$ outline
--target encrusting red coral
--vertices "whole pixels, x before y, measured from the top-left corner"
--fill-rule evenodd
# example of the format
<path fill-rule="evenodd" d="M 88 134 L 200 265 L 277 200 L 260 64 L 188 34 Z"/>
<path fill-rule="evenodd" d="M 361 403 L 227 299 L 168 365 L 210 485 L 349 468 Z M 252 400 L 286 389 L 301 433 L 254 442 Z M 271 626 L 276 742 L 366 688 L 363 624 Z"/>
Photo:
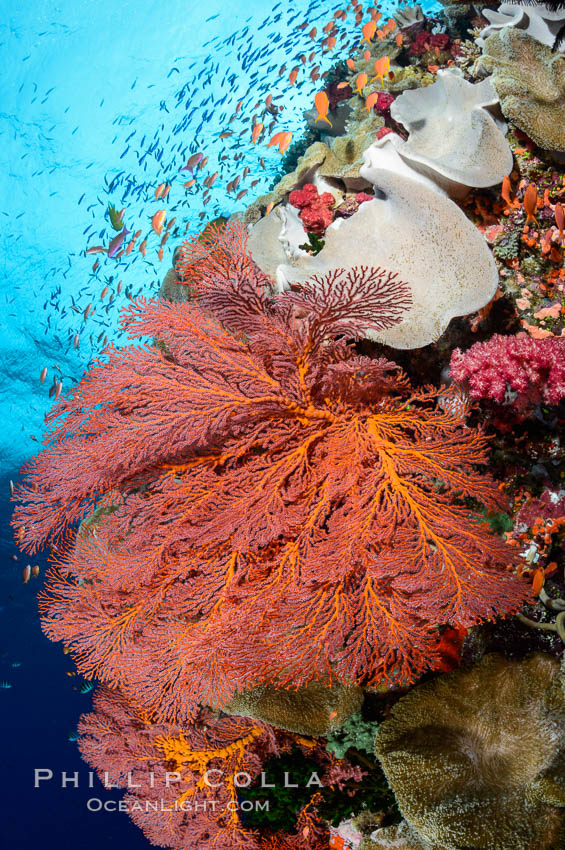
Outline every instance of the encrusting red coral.
<path fill-rule="evenodd" d="M 305 184 L 302 189 L 293 190 L 289 196 L 289 203 L 300 210 L 300 217 L 306 231 L 321 236 L 334 219 L 334 211 L 335 199 L 330 193 L 326 192 L 319 194 L 317 188 L 312 184 Z"/>
<path fill-rule="evenodd" d="M 453 352 L 450 367 L 451 374 L 455 380 L 468 383 L 470 397 L 477 399 L 489 399 L 498 403 L 512 405 L 520 416 L 525 416 L 538 404 L 558 405 L 565 397 L 565 338 L 551 338 L 538 340 L 524 336 L 504 336 L 496 334 L 487 341 L 477 343 L 463 353 L 459 348 Z"/>
<path fill-rule="evenodd" d="M 450 44 L 450 39 L 448 34 L 444 32 L 435 34 L 423 30 L 417 33 L 409 48 L 409 54 L 416 56 L 420 56 L 436 48 L 439 50 L 447 50 Z"/>
<path fill-rule="evenodd" d="M 312 681 L 374 684 L 413 681 L 433 663 L 439 623 L 468 627 L 484 618 L 517 610 L 529 589 L 507 572 L 514 551 L 485 528 L 465 502 L 470 499 L 496 510 L 503 499 L 495 482 L 476 468 L 487 461 L 485 436 L 439 405 L 436 389 L 413 390 L 398 365 L 361 356 L 346 340 L 398 322 L 410 300 L 405 285 L 384 269 L 335 270 L 271 301 L 247 274 L 250 265 L 241 226 L 233 225 L 222 238 L 225 251 L 245 252 L 222 265 L 210 248 L 207 272 L 203 243 L 187 243 L 183 253 L 191 268 L 196 254 L 203 270 L 197 301 L 177 303 L 133 301 L 121 318 L 131 337 L 157 338 L 159 344 L 107 350 L 107 362 L 97 362 L 49 415 L 55 426 L 46 439 L 46 450 L 30 463 L 27 482 L 18 488 L 14 521 L 21 545 L 30 553 L 51 537 L 59 550 L 41 602 L 44 630 L 51 639 L 64 641 L 83 673 L 123 690 L 127 697 L 158 718 L 182 719 L 194 714 L 197 703 L 224 703 L 238 690 L 269 682 L 294 688 Z M 102 502 L 96 517 L 61 543 L 66 528 Z"/>

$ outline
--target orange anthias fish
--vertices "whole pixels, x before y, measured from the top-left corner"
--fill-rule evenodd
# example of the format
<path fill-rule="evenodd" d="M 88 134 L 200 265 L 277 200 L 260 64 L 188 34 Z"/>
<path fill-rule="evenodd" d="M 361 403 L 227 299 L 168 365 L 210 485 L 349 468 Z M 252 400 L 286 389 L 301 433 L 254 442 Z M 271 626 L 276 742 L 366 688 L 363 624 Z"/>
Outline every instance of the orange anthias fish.
<path fill-rule="evenodd" d="M 254 145 L 257 141 L 260 135 L 263 130 L 264 125 L 260 122 L 256 122 L 253 126 L 252 131 L 252 142 Z"/>
<path fill-rule="evenodd" d="M 372 110 L 375 105 L 377 101 L 379 96 L 377 92 L 372 92 L 367 98 L 365 102 L 365 107 L 368 111 Z"/>
<path fill-rule="evenodd" d="M 554 208 L 554 216 L 556 225 L 559 231 L 561 242 L 563 244 L 564 237 L 565 223 L 565 210 L 563 206 L 559 203 L 557 203 Z"/>
<path fill-rule="evenodd" d="M 281 131 L 283 132 L 276 133 L 271 139 L 267 146 L 270 147 L 274 145 L 278 145 L 280 153 L 284 154 L 288 147 L 290 143 L 292 136 L 292 131 Z"/>
<path fill-rule="evenodd" d="M 381 81 L 381 85 L 384 85 L 384 77 L 388 72 L 390 68 L 390 60 L 388 56 L 383 56 L 375 61 L 375 76 L 370 82 L 377 79 Z"/>
<path fill-rule="evenodd" d="M 356 66 L 354 60 L 351 58 L 347 58 L 346 63 L 347 67 L 352 71 L 356 71 Z"/>
<path fill-rule="evenodd" d="M 319 120 L 325 121 L 331 127 L 333 126 L 327 117 L 327 115 L 329 108 L 329 100 L 325 91 L 317 92 L 314 99 L 315 107 L 318 113 L 315 122 Z"/>
<path fill-rule="evenodd" d="M 395 35 L 395 42 L 397 46 L 402 46 L 404 40 L 404 36 L 402 32 L 400 32 Z"/>
<path fill-rule="evenodd" d="M 367 85 L 368 78 L 367 74 L 363 72 L 357 76 L 355 83 L 355 90 L 360 94 L 362 93 L 362 89 Z"/>
<path fill-rule="evenodd" d="M 365 24 L 362 28 L 362 33 L 363 37 L 362 42 L 366 42 L 371 43 L 371 42 L 375 35 L 377 27 L 376 23 L 374 19 L 372 19 Z"/>
<path fill-rule="evenodd" d="M 505 202 L 509 208 L 516 209 L 520 207 L 520 203 L 516 198 L 512 199 L 511 196 L 511 183 L 509 177 L 505 176 L 502 181 L 501 197 Z"/>
<path fill-rule="evenodd" d="M 523 208 L 527 215 L 526 224 L 530 223 L 532 220 L 537 226 L 537 222 L 535 215 L 537 208 L 538 198 L 536 185 L 534 183 L 530 183 L 524 194 L 523 203 Z"/>
<path fill-rule="evenodd" d="M 164 222 L 166 217 L 166 210 L 159 210 L 153 215 L 152 220 L 152 229 L 160 236 L 162 231 Z"/>
<path fill-rule="evenodd" d="M 139 251 L 145 259 L 146 253 L 147 241 L 145 238 L 140 245 L 139 247 Z"/>
<path fill-rule="evenodd" d="M 296 81 L 298 75 L 299 69 L 296 65 L 291 71 L 289 75 L 289 81 L 291 85 L 295 85 Z"/>

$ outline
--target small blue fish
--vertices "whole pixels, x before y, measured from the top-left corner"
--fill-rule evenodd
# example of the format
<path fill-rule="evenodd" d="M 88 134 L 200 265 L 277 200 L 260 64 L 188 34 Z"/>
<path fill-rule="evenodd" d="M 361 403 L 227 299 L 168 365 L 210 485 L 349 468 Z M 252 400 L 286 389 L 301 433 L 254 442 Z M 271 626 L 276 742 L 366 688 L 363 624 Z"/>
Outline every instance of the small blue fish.
<path fill-rule="evenodd" d="M 12 684 L 8 682 L 4 681 L 1 681 L 0 684 L 0 689 L 10 689 L 12 688 Z"/>
<path fill-rule="evenodd" d="M 94 686 L 93 682 L 89 681 L 86 681 L 81 684 L 79 691 L 82 694 L 86 694 L 93 690 Z"/>

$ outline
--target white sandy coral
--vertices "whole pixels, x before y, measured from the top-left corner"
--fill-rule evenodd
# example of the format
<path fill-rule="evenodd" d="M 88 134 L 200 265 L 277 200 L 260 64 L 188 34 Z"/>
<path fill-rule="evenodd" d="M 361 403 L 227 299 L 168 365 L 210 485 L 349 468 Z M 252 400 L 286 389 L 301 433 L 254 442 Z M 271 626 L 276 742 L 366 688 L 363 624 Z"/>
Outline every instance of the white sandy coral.
<path fill-rule="evenodd" d="M 291 264 L 282 264 L 277 269 L 277 284 L 280 291 L 315 274 L 324 275 L 333 268 L 349 268 L 362 264 L 395 271 L 411 285 L 413 304 L 401 323 L 372 337 L 396 348 L 410 349 L 423 346 L 438 339 L 453 317 L 474 312 L 489 302 L 496 292 L 498 281 L 497 269 L 489 249 L 481 234 L 454 203 L 430 179 L 416 172 L 403 161 L 395 147 L 402 141 L 390 134 L 384 139 L 368 148 L 361 174 L 375 186 L 375 200 L 363 203 L 353 217 L 334 222 L 326 231 L 324 249 L 316 256 L 300 256 Z"/>
<path fill-rule="evenodd" d="M 462 197 L 470 187 L 486 187 L 498 184 L 512 170 L 512 153 L 505 136 L 506 126 L 493 111 L 498 105 L 498 95 L 489 78 L 474 85 L 465 80 L 459 68 L 438 71 L 437 80 L 433 85 L 403 92 L 392 104 L 391 116 L 409 131 L 409 139 L 397 148 L 400 155 L 415 168 L 432 177 L 453 197 Z"/>
<path fill-rule="evenodd" d="M 554 10 L 547 7 L 542 4 L 526 5 L 515 3 L 502 3 L 496 11 L 482 8 L 481 13 L 489 22 L 488 26 L 483 29 L 477 41 L 480 47 L 484 47 L 486 39 L 495 32 L 509 26 L 524 30 L 531 37 L 552 48 L 556 36 L 565 21 L 565 9 Z"/>

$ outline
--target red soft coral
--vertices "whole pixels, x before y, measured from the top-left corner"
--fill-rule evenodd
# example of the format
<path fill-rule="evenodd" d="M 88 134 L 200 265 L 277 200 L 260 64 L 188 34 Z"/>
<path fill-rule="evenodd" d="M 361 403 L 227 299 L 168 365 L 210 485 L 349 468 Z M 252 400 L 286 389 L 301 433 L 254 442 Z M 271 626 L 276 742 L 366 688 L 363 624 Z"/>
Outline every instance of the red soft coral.
<path fill-rule="evenodd" d="M 378 113 L 389 117 L 390 113 L 390 108 L 395 99 L 395 96 L 387 92 L 378 92 L 377 100 L 374 106 L 374 110 Z"/>
<path fill-rule="evenodd" d="M 289 196 L 289 203 L 300 210 L 300 217 L 307 232 L 322 236 L 327 228 L 333 222 L 335 199 L 331 194 L 326 192 L 319 194 L 316 187 L 312 184 L 305 184 L 303 188 L 291 192 Z"/>

